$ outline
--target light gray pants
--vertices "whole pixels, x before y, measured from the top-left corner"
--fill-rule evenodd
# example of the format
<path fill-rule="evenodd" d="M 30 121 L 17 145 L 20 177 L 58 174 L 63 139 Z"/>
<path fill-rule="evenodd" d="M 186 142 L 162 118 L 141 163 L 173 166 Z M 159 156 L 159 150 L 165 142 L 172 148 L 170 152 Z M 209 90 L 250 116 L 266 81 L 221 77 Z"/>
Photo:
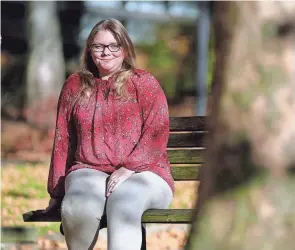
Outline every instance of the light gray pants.
<path fill-rule="evenodd" d="M 61 212 L 63 228 L 67 245 L 69 250 L 82 250 L 93 249 L 98 236 L 100 220 L 102 216 L 106 205 L 106 212 L 108 220 L 107 232 L 108 234 L 108 250 L 140 250 L 142 241 L 141 222 L 141 217 L 145 210 L 150 209 L 163 209 L 168 207 L 172 200 L 173 196 L 172 192 L 169 186 L 162 178 L 155 174 L 147 171 L 133 174 L 130 179 L 119 185 L 107 199 L 105 198 L 106 188 L 106 182 L 109 175 L 99 171 L 85 168 L 73 171 L 66 177 L 65 184 L 65 196 L 62 203 Z"/>

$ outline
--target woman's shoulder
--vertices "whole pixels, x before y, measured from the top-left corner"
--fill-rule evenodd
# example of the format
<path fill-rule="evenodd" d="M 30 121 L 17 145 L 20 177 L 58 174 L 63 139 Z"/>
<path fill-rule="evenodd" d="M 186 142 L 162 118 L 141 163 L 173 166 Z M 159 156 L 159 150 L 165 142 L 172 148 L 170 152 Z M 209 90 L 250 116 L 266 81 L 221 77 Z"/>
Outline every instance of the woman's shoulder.
<path fill-rule="evenodd" d="M 133 74 L 132 77 L 132 81 L 140 96 L 151 97 L 161 95 L 164 93 L 162 87 L 154 75 L 149 72 L 145 70 L 140 69 L 136 69 Z"/>
<path fill-rule="evenodd" d="M 79 73 L 75 72 L 75 73 L 70 74 L 67 78 L 65 82 L 65 85 L 72 86 L 76 85 L 80 85 L 80 78 Z"/>
<path fill-rule="evenodd" d="M 78 92 L 80 90 L 81 84 L 80 77 L 78 73 L 74 73 L 70 75 L 69 75 L 64 83 L 63 87 L 63 91 Z"/>
<path fill-rule="evenodd" d="M 140 85 L 140 86 L 155 85 L 159 85 L 159 84 L 155 76 L 151 73 L 145 70 L 141 69 L 135 69 L 134 74 L 133 72 L 131 79 L 132 77 L 133 82 Z"/>
<path fill-rule="evenodd" d="M 153 77 L 154 77 L 151 73 L 145 70 L 136 68 L 134 71 L 133 75 L 131 76 L 138 78 Z"/>

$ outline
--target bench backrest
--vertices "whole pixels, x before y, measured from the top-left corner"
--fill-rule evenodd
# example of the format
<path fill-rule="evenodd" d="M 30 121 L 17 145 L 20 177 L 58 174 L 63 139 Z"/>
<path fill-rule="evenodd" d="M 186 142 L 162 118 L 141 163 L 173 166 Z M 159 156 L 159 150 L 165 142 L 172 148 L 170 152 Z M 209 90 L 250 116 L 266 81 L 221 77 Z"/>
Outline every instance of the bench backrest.
<path fill-rule="evenodd" d="M 169 158 L 171 165 L 171 169 L 173 177 L 175 181 L 194 180 L 194 181 L 198 179 L 198 173 L 202 163 L 203 163 L 204 143 L 204 137 L 207 132 L 205 128 L 205 116 L 196 116 L 194 117 L 170 117 L 170 134 L 167 149 Z"/>

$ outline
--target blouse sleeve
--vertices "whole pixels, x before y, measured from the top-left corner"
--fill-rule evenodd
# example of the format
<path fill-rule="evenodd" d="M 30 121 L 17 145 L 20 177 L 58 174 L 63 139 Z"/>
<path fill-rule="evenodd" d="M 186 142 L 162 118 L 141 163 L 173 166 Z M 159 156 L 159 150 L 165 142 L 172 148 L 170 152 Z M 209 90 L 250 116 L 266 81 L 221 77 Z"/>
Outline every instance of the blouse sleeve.
<path fill-rule="evenodd" d="M 76 137 L 74 125 L 71 119 L 71 106 L 75 96 L 73 89 L 73 84 L 77 83 L 77 78 L 72 74 L 66 81 L 61 91 L 58 102 L 56 124 L 54 140 L 49 173 L 48 180 L 47 188 L 48 192 L 52 198 L 63 198 L 65 191 L 64 189 L 65 173 L 68 165 L 73 161 L 74 157 L 75 150 L 76 144 Z"/>
<path fill-rule="evenodd" d="M 144 171 L 156 165 L 161 166 L 161 164 L 167 164 L 168 160 L 166 151 L 169 135 L 169 114 L 167 100 L 163 90 L 158 82 L 152 74 L 147 74 L 139 78 L 141 78 L 137 84 L 138 100 L 142 112 L 143 124 L 141 136 L 131 153 L 127 157 L 123 163 L 122 166 L 133 171 L 138 172 Z"/>

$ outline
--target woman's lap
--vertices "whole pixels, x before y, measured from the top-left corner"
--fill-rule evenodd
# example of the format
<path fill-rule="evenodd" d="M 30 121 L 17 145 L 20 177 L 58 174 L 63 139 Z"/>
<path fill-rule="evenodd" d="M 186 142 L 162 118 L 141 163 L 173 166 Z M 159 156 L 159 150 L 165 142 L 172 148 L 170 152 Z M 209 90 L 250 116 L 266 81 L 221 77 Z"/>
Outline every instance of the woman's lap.
<path fill-rule="evenodd" d="M 145 203 L 146 209 L 153 208 L 164 208 L 168 207 L 172 199 L 173 194 L 168 184 L 159 176 L 149 171 L 133 174 L 130 179 L 119 185 L 109 197 L 108 199 L 108 203 L 112 203 L 125 201 L 129 203 L 133 203 L 140 202 Z M 87 199 L 94 199 L 96 198 L 105 201 L 106 183 L 109 175 L 103 172 L 97 170 L 84 168 L 86 169 L 79 169 L 72 172 L 66 177 L 65 188 L 66 196 L 64 197 L 70 196 L 87 201 Z"/>
<path fill-rule="evenodd" d="M 145 210 L 152 208 L 164 208 L 168 207 L 172 199 L 173 194 L 169 186 L 162 178 L 155 174 L 146 170 L 145 172 L 137 173 L 133 174 L 130 179 L 119 185 L 109 197 L 108 200 L 108 204 L 114 203 L 114 207 L 117 202 L 125 202 L 131 205 L 132 204 L 139 209 L 141 208 Z"/>
<path fill-rule="evenodd" d="M 93 218 L 100 219 L 105 211 L 107 214 L 110 221 L 112 216 L 114 216 L 119 220 L 121 215 L 122 218 L 128 218 L 131 216 L 138 216 L 141 218 L 142 213 L 148 209 L 163 209 L 168 207 L 172 200 L 173 196 L 172 192 L 168 184 L 159 176 L 151 172 L 147 171 L 133 174 L 128 180 L 118 186 L 109 197 L 107 200 L 105 196 L 106 190 L 106 185 L 109 175 L 100 171 L 92 169 L 79 169 L 72 172 L 66 177 L 65 188 L 65 195 L 62 206 L 62 217 L 74 217 L 79 220 L 78 216 L 82 218 L 86 216 L 90 219 Z"/>
<path fill-rule="evenodd" d="M 62 221 L 68 246 L 72 249 L 82 249 L 94 243 L 98 234 L 99 224 L 101 218 L 104 212 L 107 212 L 108 222 L 108 233 L 110 249 L 121 249 L 121 247 L 115 245 L 128 239 L 133 242 L 130 247 L 126 245 L 127 249 L 137 249 L 141 242 L 141 217 L 144 211 L 151 208 L 159 209 L 168 207 L 172 199 L 173 195 L 169 186 L 162 178 L 155 174 L 149 171 L 134 174 L 126 181 L 118 186 L 107 200 L 105 196 L 106 190 L 106 183 L 109 176 L 108 174 L 92 169 L 79 169 L 70 173 L 66 178 L 65 188 L 66 193 L 62 205 Z M 70 247 L 80 245 L 82 246 L 77 248 Z"/>

